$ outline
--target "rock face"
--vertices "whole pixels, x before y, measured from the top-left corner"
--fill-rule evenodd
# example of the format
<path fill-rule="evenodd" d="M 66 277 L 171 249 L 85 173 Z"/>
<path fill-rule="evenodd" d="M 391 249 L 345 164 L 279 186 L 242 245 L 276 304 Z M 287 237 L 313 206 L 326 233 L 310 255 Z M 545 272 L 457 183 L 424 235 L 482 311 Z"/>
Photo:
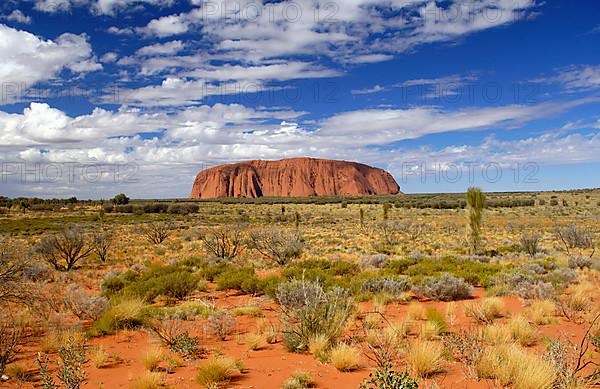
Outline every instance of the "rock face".
<path fill-rule="evenodd" d="M 386 194 L 399 194 L 399 186 L 391 175 L 384 170 L 353 162 L 306 158 L 294 158 L 276 161 L 256 160 L 213 167 L 199 172 L 195 180 L 190 197 L 194 199 L 203 199 L 233 197 L 242 197 L 253 198 L 265 196 L 297 196 L 295 197 L 337 195 L 356 196 Z"/>

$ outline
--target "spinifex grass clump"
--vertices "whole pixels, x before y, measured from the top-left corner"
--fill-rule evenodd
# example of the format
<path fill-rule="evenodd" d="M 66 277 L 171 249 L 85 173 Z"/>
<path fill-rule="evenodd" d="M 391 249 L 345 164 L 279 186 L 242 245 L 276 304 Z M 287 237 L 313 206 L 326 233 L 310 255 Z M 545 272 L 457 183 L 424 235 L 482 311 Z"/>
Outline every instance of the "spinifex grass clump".
<path fill-rule="evenodd" d="M 307 349 L 310 341 L 318 335 L 326 337 L 331 345 L 341 334 L 343 329 L 354 310 L 354 303 L 351 298 L 348 290 L 341 288 L 334 288 L 326 293 L 318 282 L 303 280 L 299 281 L 295 280 L 289 283 L 281 284 L 278 289 L 277 298 L 281 305 L 282 309 L 283 337 L 287 349 L 291 351 L 299 351 Z"/>
<path fill-rule="evenodd" d="M 470 247 L 473 254 L 474 254 L 479 250 L 481 243 L 481 225 L 483 210 L 485 202 L 485 194 L 478 188 L 473 187 L 468 189 L 466 197 L 467 201 L 468 217 L 469 239 Z"/>

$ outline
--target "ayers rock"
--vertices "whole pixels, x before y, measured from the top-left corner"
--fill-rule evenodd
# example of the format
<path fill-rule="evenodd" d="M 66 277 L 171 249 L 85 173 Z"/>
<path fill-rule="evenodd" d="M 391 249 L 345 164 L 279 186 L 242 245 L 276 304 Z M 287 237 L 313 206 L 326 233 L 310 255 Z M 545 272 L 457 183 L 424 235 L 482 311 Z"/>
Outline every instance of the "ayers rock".
<path fill-rule="evenodd" d="M 292 158 L 275 161 L 255 160 L 217 166 L 199 172 L 195 180 L 190 197 L 194 199 L 203 199 L 233 197 L 255 198 L 265 196 L 328 196 L 339 195 L 354 196 L 392 194 L 399 194 L 399 186 L 391 175 L 384 170 L 353 162 L 308 158 Z"/>

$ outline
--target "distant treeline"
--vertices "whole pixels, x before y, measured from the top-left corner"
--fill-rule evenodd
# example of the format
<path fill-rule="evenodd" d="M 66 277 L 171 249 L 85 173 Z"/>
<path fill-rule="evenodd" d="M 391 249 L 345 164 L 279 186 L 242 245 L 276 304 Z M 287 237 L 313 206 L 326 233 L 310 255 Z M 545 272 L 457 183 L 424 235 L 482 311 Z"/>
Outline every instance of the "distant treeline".
<path fill-rule="evenodd" d="M 123 205 L 104 204 L 102 209 L 107 213 L 121 213 L 144 214 L 172 214 L 185 215 L 198 212 L 199 208 L 198 204 L 188 203 L 167 203 L 158 202 L 154 203 L 151 203 L 140 205 L 129 204 Z"/>
<path fill-rule="evenodd" d="M 92 204 L 96 201 L 90 200 L 78 200 L 75 196 L 67 199 L 53 199 L 29 198 L 22 197 L 11 199 L 0 195 L 0 208 L 7 209 L 15 208 L 21 209 L 43 211 L 55 211 L 65 207 L 69 207 L 79 203 L 87 203 Z"/>
<path fill-rule="evenodd" d="M 217 202 L 223 204 L 322 204 L 341 204 L 344 206 L 348 204 L 392 204 L 398 208 L 443 209 L 458 209 L 467 207 L 464 198 L 464 194 L 435 194 L 433 195 L 406 195 L 351 197 L 335 196 L 313 197 L 273 197 L 251 198 L 229 198 L 205 200 L 196 200 L 200 202 Z M 491 198 L 486 202 L 486 206 L 491 208 L 508 207 L 523 207 L 535 205 L 535 199 L 530 196 L 526 198 Z"/>

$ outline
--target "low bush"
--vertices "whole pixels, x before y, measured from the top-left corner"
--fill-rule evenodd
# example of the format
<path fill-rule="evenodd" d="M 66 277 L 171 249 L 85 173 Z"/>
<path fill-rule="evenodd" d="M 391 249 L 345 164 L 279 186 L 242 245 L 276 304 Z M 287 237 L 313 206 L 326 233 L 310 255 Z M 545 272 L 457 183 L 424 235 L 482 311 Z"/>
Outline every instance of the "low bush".
<path fill-rule="evenodd" d="M 382 269 L 386 267 L 390 262 L 389 256 L 385 254 L 371 254 L 362 256 L 359 260 L 360 267 L 363 269 L 373 268 L 378 269 Z"/>
<path fill-rule="evenodd" d="M 208 321 L 206 325 L 206 331 L 210 334 L 215 336 L 222 341 L 226 339 L 235 329 L 236 321 L 234 316 L 226 312 L 221 310 L 216 312 L 209 316 Z"/>
<path fill-rule="evenodd" d="M 307 348 L 310 340 L 318 334 L 326 336 L 331 344 L 341 335 L 343 329 L 354 310 L 354 304 L 347 289 L 335 288 L 326 293 L 318 282 L 303 280 L 299 281 L 295 280 L 289 283 L 280 284 L 277 293 L 277 297 L 282 309 L 283 336 L 286 347 L 291 351 L 301 351 Z"/>
<path fill-rule="evenodd" d="M 568 261 L 568 265 L 570 269 L 576 269 L 591 268 L 593 262 L 591 258 L 590 257 L 580 256 L 569 256 Z"/>
<path fill-rule="evenodd" d="M 96 320 L 109 308 L 109 302 L 107 298 L 100 296 L 89 296 L 80 288 L 76 284 L 71 284 L 67 289 L 64 300 L 65 306 L 69 308 L 77 317 L 83 320 Z"/>
<path fill-rule="evenodd" d="M 470 298 L 472 287 L 462 279 L 448 274 L 444 274 L 438 278 L 431 277 L 425 278 L 421 284 L 413 288 L 413 289 L 418 296 L 429 298 L 433 300 L 450 301 L 466 299 Z"/>
<path fill-rule="evenodd" d="M 58 349 L 59 359 L 56 364 L 58 370 L 56 375 L 65 388 L 71 388 L 75 389 L 80 387 L 84 382 L 86 378 L 86 374 L 84 370 L 84 366 L 87 361 L 87 353 L 86 338 L 81 339 L 73 337 L 69 337 L 62 346 Z M 57 388 L 54 378 L 49 370 L 50 361 L 48 356 L 38 352 L 36 363 L 40 369 L 40 380 L 43 388 Z"/>
<path fill-rule="evenodd" d="M 386 277 L 382 278 L 372 278 L 365 280 L 362 286 L 362 291 L 374 293 L 388 293 L 395 296 L 398 296 L 407 291 L 411 289 L 411 284 L 408 278 L 399 278 Z"/>

